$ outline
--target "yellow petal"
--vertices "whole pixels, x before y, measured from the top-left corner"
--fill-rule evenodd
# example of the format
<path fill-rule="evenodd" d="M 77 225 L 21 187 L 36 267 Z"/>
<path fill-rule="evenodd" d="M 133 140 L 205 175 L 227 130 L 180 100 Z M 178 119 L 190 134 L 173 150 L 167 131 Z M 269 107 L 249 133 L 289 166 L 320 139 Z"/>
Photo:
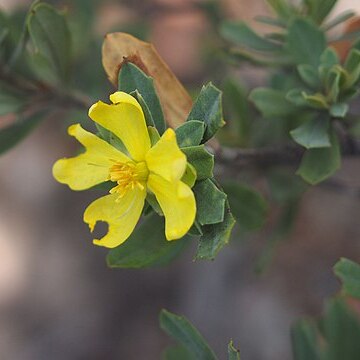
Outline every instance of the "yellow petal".
<path fill-rule="evenodd" d="M 92 232 L 98 221 L 102 221 L 107 222 L 109 226 L 107 234 L 100 239 L 94 239 L 93 242 L 96 245 L 103 246 L 109 248 L 113 248 L 124 242 L 132 233 L 138 221 L 142 211 L 147 190 L 136 187 L 133 190 L 126 192 L 124 196 L 119 199 L 119 194 L 115 194 L 107 195 L 96 200 L 88 206 L 84 213 L 84 220 L 89 226 Z"/>
<path fill-rule="evenodd" d="M 78 156 L 71 158 L 66 158 L 58 160 L 53 167 L 53 175 L 55 179 L 61 183 L 66 184 L 73 190 L 84 190 L 108 180 L 109 172 L 109 168 L 114 164 L 114 160 L 122 162 L 127 162 L 131 161 L 127 156 L 122 153 L 105 141 L 99 138 L 93 134 L 83 129 L 79 123 L 68 127 L 68 133 L 79 141 L 87 150 Z"/>
<path fill-rule="evenodd" d="M 173 129 L 167 129 L 156 144 L 146 153 L 146 161 L 149 171 L 162 177 L 171 182 L 176 180 L 180 180 L 184 173 L 186 168 L 186 163 L 187 163 L 185 154 L 180 149 L 176 140 L 176 135 Z"/>
<path fill-rule="evenodd" d="M 110 100 L 114 103 L 110 105 L 99 101 L 90 107 L 89 112 L 89 117 L 96 122 L 119 137 L 134 160 L 139 161 L 144 161 L 146 152 L 150 149 L 150 139 L 148 133 L 143 112 L 139 104 L 131 95 L 121 92 L 116 92 L 110 96 Z"/>
<path fill-rule="evenodd" d="M 155 195 L 165 216 L 165 233 L 167 240 L 174 240 L 183 237 L 188 231 L 192 225 L 195 219 L 196 209 L 195 197 L 190 187 L 180 181 L 170 182 L 155 174 L 150 174 L 148 180 L 148 187 Z"/>

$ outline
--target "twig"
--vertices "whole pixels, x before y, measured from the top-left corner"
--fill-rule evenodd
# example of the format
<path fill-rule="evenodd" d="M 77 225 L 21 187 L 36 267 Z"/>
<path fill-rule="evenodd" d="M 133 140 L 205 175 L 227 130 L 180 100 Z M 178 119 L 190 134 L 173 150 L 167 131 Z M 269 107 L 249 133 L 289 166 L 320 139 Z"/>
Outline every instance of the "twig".
<path fill-rule="evenodd" d="M 262 168 L 275 165 L 295 165 L 299 163 L 304 150 L 298 146 L 286 145 L 284 146 L 256 148 L 231 148 L 223 147 L 215 154 L 217 162 L 226 165 L 230 165 L 236 169 L 240 169 L 250 167 Z"/>
<path fill-rule="evenodd" d="M 254 148 L 231 148 L 223 147 L 218 150 L 215 154 L 217 162 L 224 165 L 229 165 L 238 171 L 242 169 L 251 167 L 261 169 L 276 165 L 281 165 L 298 166 L 305 149 L 296 145 L 283 145 L 285 146 Z M 347 141 L 342 143 L 342 155 L 347 157 L 360 155 L 360 142 L 352 137 L 347 136 Z"/>

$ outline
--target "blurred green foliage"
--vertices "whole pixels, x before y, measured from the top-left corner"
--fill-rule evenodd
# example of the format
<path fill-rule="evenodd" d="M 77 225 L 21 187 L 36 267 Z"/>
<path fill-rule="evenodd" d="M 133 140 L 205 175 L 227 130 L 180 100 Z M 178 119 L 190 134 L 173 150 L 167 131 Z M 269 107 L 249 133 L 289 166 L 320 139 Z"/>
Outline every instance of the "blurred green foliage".
<path fill-rule="evenodd" d="M 192 186 L 196 197 L 198 213 L 192 230 L 180 241 L 170 243 L 165 240 L 161 210 L 154 196 L 148 195 L 143 221 L 126 243 L 110 251 L 106 261 L 111 268 L 141 268 L 168 264 L 194 239 L 200 240 L 195 259 L 213 259 L 228 241 L 236 219 L 242 234 L 258 231 L 268 225 L 268 215 L 271 208 L 279 208 L 279 214 L 267 232 L 268 241 L 258 259 L 256 269 L 262 272 L 271 261 L 277 245 L 289 235 L 295 222 L 301 197 L 310 185 L 319 184 L 334 175 L 347 151 L 359 155 L 358 141 L 360 130 L 358 110 L 360 75 L 360 31 L 356 30 L 334 37 L 330 30 L 354 17 L 354 13 L 349 10 L 328 21 L 328 17 L 337 0 L 304 0 L 297 3 L 285 0 L 266 0 L 274 16 L 258 16 L 255 20 L 272 27 L 273 31 L 261 35 L 244 22 L 225 20 L 219 1 L 202 1 L 198 7 L 208 16 L 211 27 L 203 44 L 204 68 L 221 90 L 210 82 L 200 90 L 186 122 L 176 129 L 179 145 L 188 158 L 189 164 L 183 181 Z M 9 14 L 0 11 L 0 116 L 7 116 L 7 125 L 0 129 L 0 154 L 12 148 L 43 120 L 56 117 L 59 111 L 64 122 L 76 113 L 87 124 L 86 111 L 93 102 L 111 91 L 101 64 L 102 35 L 95 31 L 96 17 L 101 1 L 76 0 L 72 1 L 35 1 L 28 11 L 19 10 Z M 320 321 L 302 320 L 294 325 L 292 332 L 293 353 L 296 360 L 354 360 L 360 357 L 360 324 L 358 318 L 344 298 L 340 297 L 330 301 Z M 119 89 L 135 96 L 144 111 L 152 143 L 156 143 L 166 127 L 166 120 L 151 77 L 131 63 L 126 63 L 119 74 Z M 165 350 L 164 359 L 217 359 L 215 354 L 200 334 L 185 318 L 163 310 L 160 316 L 160 326 L 181 345 Z M 223 148 L 230 147 L 241 156 L 252 156 L 251 166 L 238 169 L 236 162 L 227 161 L 225 169 L 237 175 L 229 183 L 226 171 L 219 178 L 220 184 L 214 177 L 214 151 L 204 144 L 216 134 Z M 335 273 L 343 282 L 342 295 L 360 298 L 360 265 L 343 258 L 335 267 Z M 234 68 L 240 68 L 245 64 L 265 69 L 265 81 L 257 86 L 240 81 Z M 148 33 L 148 23 L 142 16 L 133 23 L 116 27 L 117 31 L 126 31 L 145 39 Z M 270 157 L 274 148 L 283 149 L 283 155 L 296 154 L 290 166 L 283 166 Z M 119 149 L 124 147 L 120 140 L 103 128 L 97 127 L 98 135 Z M 260 172 L 265 177 L 267 186 L 258 191 L 253 185 Z M 351 42 L 345 54 L 338 53 L 336 43 L 345 39 Z M 228 359 L 241 359 L 231 341 L 228 348 Z M 266 156 L 268 150 L 270 155 L 267 162 L 257 160 Z M 104 184 L 96 189 L 105 191 L 109 184 Z M 226 156 L 219 151 L 216 155 L 220 160 Z M 138 1 L 131 4 L 139 8 Z"/>

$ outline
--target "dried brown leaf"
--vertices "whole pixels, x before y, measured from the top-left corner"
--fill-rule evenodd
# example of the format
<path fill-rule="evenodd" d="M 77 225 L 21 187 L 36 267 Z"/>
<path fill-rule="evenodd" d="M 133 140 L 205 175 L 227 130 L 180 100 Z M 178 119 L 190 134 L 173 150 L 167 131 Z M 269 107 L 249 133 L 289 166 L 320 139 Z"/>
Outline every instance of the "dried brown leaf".
<path fill-rule="evenodd" d="M 152 77 L 163 109 L 165 118 L 169 126 L 175 128 L 185 121 L 192 107 L 192 100 L 189 94 L 166 64 L 162 59 L 152 44 L 140 40 L 126 33 L 119 32 L 107 34 L 104 41 L 102 51 L 102 60 L 104 68 L 111 82 L 117 87 L 118 75 L 122 65 L 126 62 L 131 62 L 138 66 L 148 75 Z"/>

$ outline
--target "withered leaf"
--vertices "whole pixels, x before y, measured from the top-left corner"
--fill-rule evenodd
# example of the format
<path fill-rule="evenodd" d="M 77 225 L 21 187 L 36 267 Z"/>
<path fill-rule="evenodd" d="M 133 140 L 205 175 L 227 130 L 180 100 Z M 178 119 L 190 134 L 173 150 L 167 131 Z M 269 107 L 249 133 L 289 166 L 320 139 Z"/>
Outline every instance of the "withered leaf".
<path fill-rule="evenodd" d="M 192 107 L 192 100 L 189 94 L 166 64 L 162 59 L 152 44 L 140 40 L 126 33 L 119 32 L 107 34 L 104 41 L 102 51 L 102 60 L 104 68 L 111 82 L 117 86 L 118 79 L 118 75 L 122 65 L 126 62 L 132 62 L 144 71 L 148 75 L 152 77 L 162 106 L 166 121 L 170 127 L 175 128 L 185 121 Z"/>

